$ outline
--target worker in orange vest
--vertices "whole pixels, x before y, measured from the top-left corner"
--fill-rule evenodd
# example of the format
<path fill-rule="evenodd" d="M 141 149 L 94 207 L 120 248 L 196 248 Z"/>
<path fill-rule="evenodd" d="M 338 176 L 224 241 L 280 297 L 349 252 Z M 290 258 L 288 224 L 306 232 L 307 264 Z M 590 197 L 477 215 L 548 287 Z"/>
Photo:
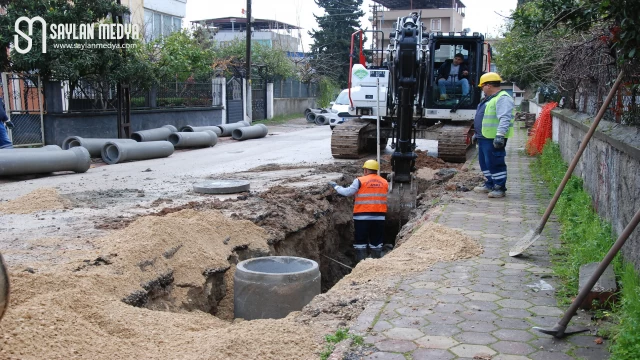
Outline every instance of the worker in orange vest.
<path fill-rule="evenodd" d="M 354 236 L 354 247 L 356 254 L 356 263 L 367 257 L 367 245 L 369 245 L 372 258 L 381 258 L 381 254 L 384 237 L 384 226 L 387 207 L 388 182 L 383 178 L 377 174 L 379 167 L 378 161 L 373 160 L 367 160 L 363 166 L 364 176 L 356 178 L 349 187 L 343 187 L 338 185 L 334 182 L 328 182 L 341 196 L 355 196 L 353 216 L 355 233 Z"/>

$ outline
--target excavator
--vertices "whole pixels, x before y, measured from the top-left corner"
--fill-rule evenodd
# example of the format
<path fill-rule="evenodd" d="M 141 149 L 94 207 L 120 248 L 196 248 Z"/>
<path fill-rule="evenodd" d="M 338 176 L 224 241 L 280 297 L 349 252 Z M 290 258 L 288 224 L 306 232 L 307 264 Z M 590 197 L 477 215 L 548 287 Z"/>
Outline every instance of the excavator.
<path fill-rule="evenodd" d="M 384 63 L 368 65 L 363 50 L 364 30 L 358 30 L 352 34 L 349 85 L 349 111 L 337 114 L 344 122 L 333 127 L 331 139 L 331 150 L 334 158 L 360 158 L 375 152 L 378 146 L 385 149 L 390 138 L 393 151 L 391 158 L 392 173 L 388 175 L 390 186 L 389 213 L 402 216 L 415 207 L 417 192 L 414 176 L 416 157 L 416 138 L 438 140 L 438 157 L 449 162 L 465 162 L 472 143 L 474 115 L 482 94 L 477 85 L 482 74 L 490 70 L 491 48 L 480 33 L 456 32 L 427 32 L 421 18 L 421 12 L 411 12 L 409 16 L 398 18 L 394 30 L 389 36 L 389 44 L 384 53 Z M 445 61 L 450 61 L 457 54 L 462 54 L 468 70 L 468 91 L 465 95 L 461 86 L 453 81 L 444 84 L 446 94 L 441 94 L 438 81 L 441 77 L 438 70 Z M 358 56 L 353 50 L 360 40 Z M 380 143 L 376 142 L 379 131 Z"/>

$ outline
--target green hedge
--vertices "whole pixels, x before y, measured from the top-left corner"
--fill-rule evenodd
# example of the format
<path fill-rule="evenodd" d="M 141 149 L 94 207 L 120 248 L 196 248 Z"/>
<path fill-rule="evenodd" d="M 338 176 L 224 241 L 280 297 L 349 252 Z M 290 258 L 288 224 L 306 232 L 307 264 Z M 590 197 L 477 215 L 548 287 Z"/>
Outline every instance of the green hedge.
<path fill-rule="evenodd" d="M 551 249 L 555 272 L 561 280 L 561 285 L 558 291 L 561 303 L 568 304 L 578 292 L 579 268 L 584 264 L 601 261 L 609 250 L 615 240 L 611 225 L 599 217 L 592 205 L 592 198 L 583 188 L 583 180 L 573 175 L 568 182 L 554 210 L 561 225 L 561 247 Z M 640 360 L 640 280 L 632 265 L 623 263 L 619 254 L 612 263 L 618 282 L 622 287 L 618 303 L 613 308 L 613 317 L 619 324 L 612 329 L 614 341 L 611 348 L 613 360 Z M 568 167 L 561 156 L 559 146 L 549 140 L 545 146 L 541 155 L 532 164 L 532 172 L 538 174 L 545 182 L 551 192 L 555 192 Z"/>

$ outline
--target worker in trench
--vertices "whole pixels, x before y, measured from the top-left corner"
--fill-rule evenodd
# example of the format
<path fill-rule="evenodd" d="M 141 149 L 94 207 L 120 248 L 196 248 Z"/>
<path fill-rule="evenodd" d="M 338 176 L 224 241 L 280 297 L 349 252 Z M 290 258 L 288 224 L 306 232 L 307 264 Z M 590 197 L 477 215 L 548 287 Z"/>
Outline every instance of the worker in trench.
<path fill-rule="evenodd" d="M 369 247 L 372 258 L 380 258 L 382 254 L 382 249 L 384 237 L 384 227 L 387 208 L 388 182 L 382 177 L 377 174 L 379 167 L 379 163 L 374 160 L 367 160 L 363 166 L 364 175 L 355 179 L 349 187 L 343 187 L 334 182 L 328 182 L 341 196 L 351 196 L 355 195 L 353 214 L 355 234 L 354 235 L 354 247 L 356 254 L 356 263 L 367 257 L 367 247 Z"/>

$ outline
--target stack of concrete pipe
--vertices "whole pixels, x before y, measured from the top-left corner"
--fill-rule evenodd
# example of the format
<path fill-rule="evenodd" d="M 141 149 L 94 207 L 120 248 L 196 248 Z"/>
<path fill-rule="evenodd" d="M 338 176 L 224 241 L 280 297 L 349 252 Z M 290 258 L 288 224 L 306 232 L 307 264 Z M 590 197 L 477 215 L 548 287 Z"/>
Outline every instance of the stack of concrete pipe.
<path fill-rule="evenodd" d="M 217 125 L 220 129 L 222 133 L 218 136 L 225 137 L 232 136 L 232 134 L 233 130 L 237 129 L 237 128 L 250 126 L 251 124 L 245 121 L 242 121 L 234 123 Z"/>
<path fill-rule="evenodd" d="M 101 157 L 102 148 L 104 147 L 107 142 L 130 143 L 136 143 L 136 141 L 131 139 L 119 139 L 97 138 L 84 138 L 77 136 L 71 136 L 66 138 L 63 142 L 62 149 L 68 149 L 79 146 L 85 148 L 89 151 L 91 158 L 97 158 Z"/>
<path fill-rule="evenodd" d="M 216 145 L 218 137 L 214 131 L 208 130 L 203 131 L 195 132 L 178 132 L 170 134 L 167 140 L 172 143 L 175 148 L 196 147 L 210 147 Z"/>
<path fill-rule="evenodd" d="M 213 131 L 217 136 L 221 136 L 222 131 L 219 126 L 194 126 L 188 125 L 181 128 L 179 132 L 194 132 Z"/>
<path fill-rule="evenodd" d="M 172 143 L 168 141 L 149 141 L 129 143 L 114 142 L 110 141 L 104 145 L 101 152 L 103 161 L 108 164 L 116 164 L 127 161 L 152 159 L 166 157 L 170 156 L 174 151 L 174 147 Z"/>
<path fill-rule="evenodd" d="M 77 147 L 67 150 L 63 150 L 54 145 L 36 149 L 4 149 L 0 151 L 0 176 L 13 176 L 39 174 L 49 173 L 63 171 L 72 171 L 78 173 L 84 173 L 90 168 L 91 160 L 90 155 L 87 149 L 83 147 Z"/>
<path fill-rule="evenodd" d="M 263 124 L 258 124 L 251 126 L 245 127 L 241 127 L 233 130 L 232 135 L 233 139 L 238 140 L 243 140 L 260 138 L 265 137 L 268 133 L 268 128 Z"/>
<path fill-rule="evenodd" d="M 136 141 L 140 142 L 163 141 L 167 139 L 171 133 L 177 132 L 177 130 L 174 126 L 170 125 L 166 125 L 160 128 L 144 130 L 138 131 L 131 134 L 131 138 Z"/>
<path fill-rule="evenodd" d="M 308 123 L 315 123 L 316 119 L 319 114 L 324 114 L 328 113 L 328 110 L 324 109 L 315 109 L 309 108 L 305 110 L 305 117 Z"/>

